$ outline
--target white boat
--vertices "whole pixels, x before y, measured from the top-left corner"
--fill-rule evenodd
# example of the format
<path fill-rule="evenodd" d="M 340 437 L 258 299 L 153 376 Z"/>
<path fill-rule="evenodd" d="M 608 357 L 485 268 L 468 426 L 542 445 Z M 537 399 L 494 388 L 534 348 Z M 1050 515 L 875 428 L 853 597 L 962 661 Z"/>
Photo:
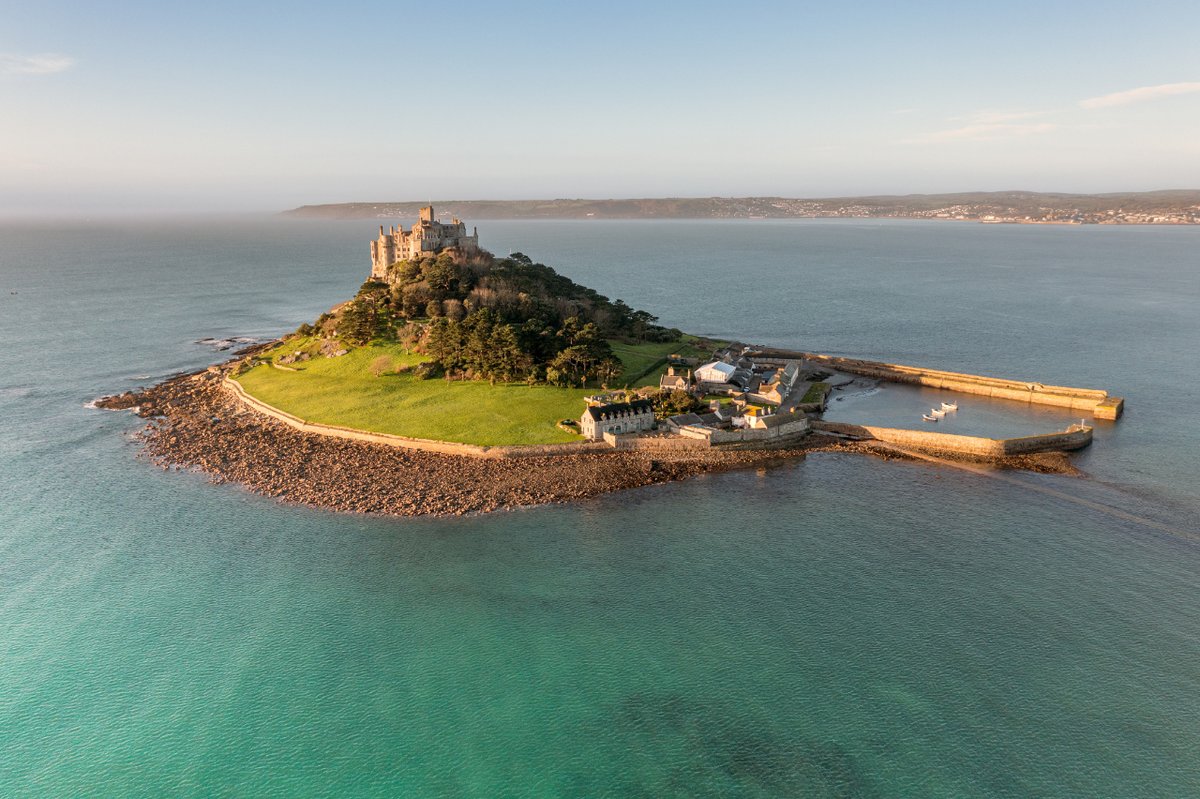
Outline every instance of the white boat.
<path fill-rule="evenodd" d="M 937 409 L 931 409 L 929 413 L 932 416 L 938 419 L 942 418 L 946 415 L 946 411 Z"/>
<path fill-rule="evenodd" d="M 941 409 L 944 411 L 957 411 L 958 407 L 957 403 L 941 402 Z"/>
<path fill-rule="evenodd" d="M 928 422 L 937 422 L 939 418 L 927 414 L 923 414 L 922 419 Z"/>

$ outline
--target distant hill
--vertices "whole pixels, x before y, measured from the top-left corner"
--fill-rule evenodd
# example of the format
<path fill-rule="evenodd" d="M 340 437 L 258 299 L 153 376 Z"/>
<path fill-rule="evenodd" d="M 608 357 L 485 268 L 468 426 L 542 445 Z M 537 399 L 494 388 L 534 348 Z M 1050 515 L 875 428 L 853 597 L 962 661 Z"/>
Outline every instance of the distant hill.
<path fill-rule="evenodd" d="M 862 218 L 928 218 L 1025 223 L 1200 224 L 1200 190 L 1166 190 L 1162 191 L 1100 194 L 1075 194 L 1014 191 L 869 196 L 803 199 L 778 197 L 508 200 L 446 200 L 432 202 L 441 215 L 470 219 L 706 219 L 839 217 Z M 291 217 L 413 219 L 428 201 L 406 202 L 362 202 L 303 206 L 282 213 Z"/>

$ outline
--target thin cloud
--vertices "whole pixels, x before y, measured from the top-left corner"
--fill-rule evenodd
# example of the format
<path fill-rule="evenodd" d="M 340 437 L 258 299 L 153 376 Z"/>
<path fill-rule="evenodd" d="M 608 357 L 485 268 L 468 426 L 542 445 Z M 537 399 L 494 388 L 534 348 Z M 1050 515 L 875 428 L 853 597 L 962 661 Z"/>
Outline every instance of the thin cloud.
<path fill-rule="evenodd" d="M 63 72 L 71 68 L 75 63 L 75 58 L 59 54 L 39 54 L 26 56 L 11 54 L 0 54 L 0 76 L 39 75 L 49 75 Z"/>
<path fill-rule="evenodd" d="M 1047 133 L 1056 130 L 1059 126 L 1053 123 L 1032 123 L 1026 124 L 1004 123 L 977 123 L 932 133 L 911 141 L 919 143 L 928 143 L 962 141 L 982 141 Z"/>
<path fill-rule="evenodd" d="M 985 111 L 973 115 L 970 119 L 973 123 L 980 124 L 989 124 L 1008 123 L 1043 116 L 1051 112 L 1043 111 L 1017 111 L 1013 112 Z"/>
<path fill-rule="evenodd" d="M 1168 96 L 1200 92 L 1200 82 L 1181 82 L 1142 87 L 1086 99 L 1079 102 L 1079 106 L 1088 110 L 1119 106 L 1146 101 Z"/>

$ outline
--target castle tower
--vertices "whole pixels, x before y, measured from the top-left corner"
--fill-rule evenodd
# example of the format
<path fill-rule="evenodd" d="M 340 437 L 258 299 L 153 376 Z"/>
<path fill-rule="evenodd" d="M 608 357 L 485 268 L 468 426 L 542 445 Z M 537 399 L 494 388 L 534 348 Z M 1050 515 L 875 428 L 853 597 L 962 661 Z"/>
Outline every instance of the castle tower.
<path fill-rule="evenodd" d="M 388 268 L 397 260 L 395 227 L 388 233 L 381 224 L 378 241 L 371 242 L 372 269 L 371 276 L 376 279 L 382 279 L 386 277 Z"/>
<path fill-rule="evenodd" d="M 425 223 L 432 223 L 434 220 L 434 209 L 432 205 L 420 208 L 419 215 L 419 221 Z"/>

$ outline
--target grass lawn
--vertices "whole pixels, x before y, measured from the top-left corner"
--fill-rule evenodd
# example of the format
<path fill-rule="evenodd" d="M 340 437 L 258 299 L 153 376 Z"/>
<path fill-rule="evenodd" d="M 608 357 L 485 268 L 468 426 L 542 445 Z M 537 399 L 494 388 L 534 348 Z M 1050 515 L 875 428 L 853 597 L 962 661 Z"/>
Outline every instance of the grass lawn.
<path fill-rule="evenodd" d="M 634 387 L 647 386 L 658 386 L 661 375 L 666 371 L 665 366 L 668 355 L 676 353 L 684 357 L 707 358 L 711 353 L 710 349 L 698 347 L 695 343 L 698 337 L 685 335 L 682 341 L 667 343 L 627 344 L 615 341 L 611 342 L 614 354 L 621 360 L 626 368 L 620 382 Z"/>
<path fill-rule="evenodd" d="M 583 409 L 582 398 L 598 389 L 566 389 L 544 385 L 492 384 L 482 381 L 421 380 L 409 374 L 371 375 L 370 365 L 378 356 L 389 355 L 394 365 L 416 365 L 427 358 L 395 344 L 372 344 L 336 358 L 317 357 L 287 365 L 287 370 L 261 365 L 236 378 L 249 393 L 273 406 L 309 421 L 398 435 L 484 445 L 561 443 L 579 440 L 580 436 L 557 427 L 559 419 L 578 419 Z M 640 344 L 610 343 L 626 368 L 617 385 L 656 385 L 667 355 L 676 352 L 694 357 L 708 354 L 697 350 L 690 335 L 684 342 Z M 261 356 L 277 358 L 299 350 L 314 351 L 315 340 L 294 339 Z"/>
<path fill-rule="evenodd" d="M 802 399 L 800 403 L 814 403 L 821 402 L 828 392 L 829 386 L 827 383 L 817 382 L 811 385 Z"/>
<path fill-rule="evenodd" d="M 582 398 L 595 390 L 565 389 L 542 385 L 498 384 L 476 381 L 421 380 L 406 374 L 390 374 L 375 378 L 369 371 L 370 362 L 381 355 L 393 356 L 394 361 L 415 364 L 424 359 L 396 345 L 375 345 L 358 348 L 339 358 L 317 358 L 290 365 L 298 371 L 286 371 L 263 364 L 236 378 L 249 393 L 267 403 L 309 421 L 406 436 L 484 445 L 561 443 L 579 440 L 579 436 L 556 427 L 559 419 L 577 419 L 583 410 Z M 298 348 L 294 342 L 268 354 L 283 355 Z"/>

